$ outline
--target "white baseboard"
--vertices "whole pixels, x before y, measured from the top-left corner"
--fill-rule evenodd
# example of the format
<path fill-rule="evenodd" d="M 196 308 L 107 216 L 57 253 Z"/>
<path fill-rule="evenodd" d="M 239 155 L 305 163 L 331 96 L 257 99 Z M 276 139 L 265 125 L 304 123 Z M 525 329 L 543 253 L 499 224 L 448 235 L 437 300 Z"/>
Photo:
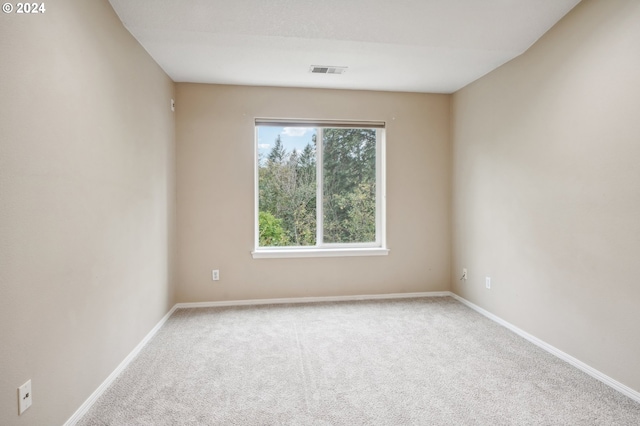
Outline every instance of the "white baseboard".
<path fill-rule="evenodd" d="M 229 301 L 206 302 L 184 303 L 178 303 L 175 307 L 179 309 L 188 308 L 216 307 L 254 305 L 277 304 L 312 303 L 319 302 L 353 301 L 362 300 L 396 299 L 405 298 L 432 297 L 442 297 L 451 296 L 450 291 L 441 291 L 437 292 L 426 292 L 404 293 L 381 294 L 361 295 L 337 296 L 312 297 L 290 298 L 268 299 L 235 300 Z"/>
<path fill-rule="evenodd" d="M 63 426 L 73 426 L 83 417 L 96 401 L 138 354 L 142 349 L 154 336 L 176 309 L 176 305 L 169 310 L 169 311 L 116 368 L 89 397 L 67 421 Z"/>
<path fill-rule="evenodd" d="M 474 310 L 519 335 L 534 344 L 559 358 L 607 385 L 635 401 L 640 403 L 640 392 L 637 391 L 621 383 L 570 355 L 526 332 L 497 316 L 451 292 L 449 295 Z"/>

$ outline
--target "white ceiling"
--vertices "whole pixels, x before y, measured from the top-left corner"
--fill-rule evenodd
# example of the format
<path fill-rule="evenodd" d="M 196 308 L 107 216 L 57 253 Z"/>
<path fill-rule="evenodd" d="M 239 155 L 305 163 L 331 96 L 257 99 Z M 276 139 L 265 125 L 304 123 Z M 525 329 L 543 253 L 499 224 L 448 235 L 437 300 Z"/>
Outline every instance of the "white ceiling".
<path fill-rule="evenodd" d="M 581 0 L 258 0 L 109 0 L 125 26 L 174 81 L 208 83 L 446 93 L 454 92 L 522 53 Z M 347 73 L 340 75 L 310 74 L 310 65 L 348 66 Z"/>

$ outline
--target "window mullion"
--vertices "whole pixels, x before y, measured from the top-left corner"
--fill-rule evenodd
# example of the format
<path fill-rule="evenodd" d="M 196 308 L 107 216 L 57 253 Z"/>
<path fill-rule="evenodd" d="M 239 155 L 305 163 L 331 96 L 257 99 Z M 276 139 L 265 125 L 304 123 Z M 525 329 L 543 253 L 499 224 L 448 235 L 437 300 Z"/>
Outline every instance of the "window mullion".
<path fill-rule="evenodd" d="M 320 246 L 323 245 L 323 199 L 323 128 L 319 127 L 318 126 L 316 134 L 316 246 Z"/>
<path fill-rule="evenodd" d="M 376 213 L 375 217 L 376 227 L 376 235 L 375 237 L 377 245 L 385 245 L 386 241 L 383 241 L 385 234 L 383 219 L 385 214 L 384 211 L 386 203 L 385 198 L 386 190 L 385 192 L 384 159 L 384 153 L 385 145 L 384 141 L 385 133 L 379 129 L 376 129 L 376 148 L 375 152 L 376 158 L 376 188 L 375 192 L 376 196 Z"/>
<path fill-rule="evenodd" d="M 258 142 L 258 128 L 256 125 L 254 128 L 254 221 L 255 225 L 254 234 L 255 248 L 259 247 L 259 236 L 260 232 L 259 227 L 259 199 L 260 201 L 259 192 L 260 184 L 259 175 L 260 165 L 259 161 Z"/>

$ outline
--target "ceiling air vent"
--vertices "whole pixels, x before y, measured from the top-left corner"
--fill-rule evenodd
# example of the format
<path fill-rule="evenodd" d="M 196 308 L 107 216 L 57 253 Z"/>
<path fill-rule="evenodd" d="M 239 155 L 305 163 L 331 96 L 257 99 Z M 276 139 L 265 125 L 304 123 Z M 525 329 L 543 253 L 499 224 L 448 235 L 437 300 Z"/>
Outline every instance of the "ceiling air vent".
<path fill-rule="evenodd" d="M 344 66 L 323 66 L 313 65 L 309 68 L 311 73 L 326 74 L 342 74 L 346 71 L 348 67 Z"/>

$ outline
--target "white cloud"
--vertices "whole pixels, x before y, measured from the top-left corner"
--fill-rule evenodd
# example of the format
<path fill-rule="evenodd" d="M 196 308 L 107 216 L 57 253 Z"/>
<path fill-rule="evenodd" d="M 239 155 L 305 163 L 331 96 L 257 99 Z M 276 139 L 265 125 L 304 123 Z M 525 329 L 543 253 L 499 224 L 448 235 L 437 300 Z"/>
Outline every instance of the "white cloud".
<path fill-rule="evenodd" d="M 308 131 L 312 130 L 312 128 L 300 127 L 284 127 L 283 130 L 282 134 L 285 135 L 295 137 L 300 137 L 305 135 Z"/>
<path fill-rule="evenodd" d="M 263 149 L 267 149 L 271 147 L 271 145 L 267 143 L 263 143 L 265 144 L 258 144 L 258 148 Z"/>

